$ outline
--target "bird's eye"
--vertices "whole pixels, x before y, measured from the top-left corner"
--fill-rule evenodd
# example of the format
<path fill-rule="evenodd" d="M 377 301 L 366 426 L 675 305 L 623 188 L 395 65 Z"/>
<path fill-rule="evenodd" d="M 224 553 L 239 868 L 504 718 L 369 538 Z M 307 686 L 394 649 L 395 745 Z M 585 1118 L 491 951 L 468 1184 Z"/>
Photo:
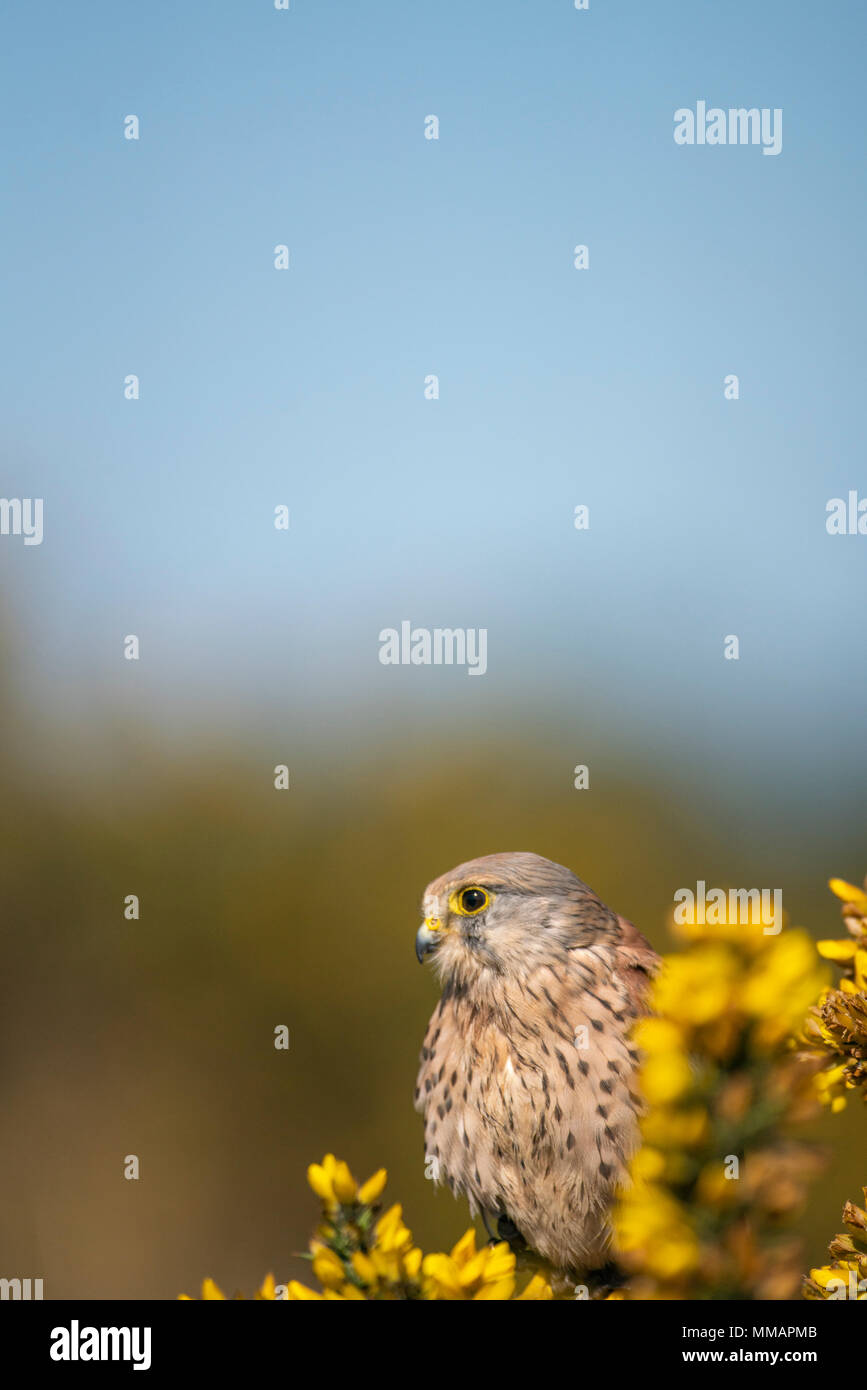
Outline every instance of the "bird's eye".
<path fill-rule="evenodd" d="M 463 890 L 460 896 L 460 907 L 467 914 L 474 915 L 480 912 L 488 905 L 489 899 L 487 892 L 483 889 L 476 887 L 472 887 Z"/>

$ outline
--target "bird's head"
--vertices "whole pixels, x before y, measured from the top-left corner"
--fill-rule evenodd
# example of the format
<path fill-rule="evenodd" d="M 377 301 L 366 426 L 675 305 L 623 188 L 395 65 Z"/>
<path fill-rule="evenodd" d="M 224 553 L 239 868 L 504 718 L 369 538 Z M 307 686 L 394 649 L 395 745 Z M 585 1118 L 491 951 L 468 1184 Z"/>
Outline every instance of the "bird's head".
<path fill-rule="evenodd" d="M 531 852 L 494 854 L 464 863 L 430 883 L 423 896 L 424 921 L 415 938 L 419 962 L 432 953 L 441 979 L 467 984 L 485 972 L 519 977 L 532 971 L 537 964 L 565 958 L 567 952 L 614 936 L 617 918 L 585 884 L 566 868 Z"/>

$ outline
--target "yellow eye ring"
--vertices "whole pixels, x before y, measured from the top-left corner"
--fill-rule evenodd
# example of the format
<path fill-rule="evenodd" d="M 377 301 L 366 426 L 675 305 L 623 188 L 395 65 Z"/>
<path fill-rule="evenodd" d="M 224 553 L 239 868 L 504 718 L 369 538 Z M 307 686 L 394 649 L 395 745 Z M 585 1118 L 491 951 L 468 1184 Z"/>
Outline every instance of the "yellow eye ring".
<path fill-rule="evenodd" d="M 492 899 L 488 891 L 477 885 L 470 885 L 454 892 L 450 895 L 449 904 L 450 910 L 458 915 L 465 916 L 476 916 L 488 907 Z"/>

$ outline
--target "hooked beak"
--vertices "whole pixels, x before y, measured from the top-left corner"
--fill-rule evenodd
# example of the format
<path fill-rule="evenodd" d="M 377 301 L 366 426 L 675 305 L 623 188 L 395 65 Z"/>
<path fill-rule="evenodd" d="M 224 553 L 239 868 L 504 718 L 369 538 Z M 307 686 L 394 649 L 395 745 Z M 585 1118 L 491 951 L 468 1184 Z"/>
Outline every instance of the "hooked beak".
<path fill-rule="evenodd" d="M 425 956 L 435 950 L 443 933 L 442 922 L 437 918 L 427 918 L 419 929 L 416 935 L 416 953 L 419 963 L 423 962 Z"/>

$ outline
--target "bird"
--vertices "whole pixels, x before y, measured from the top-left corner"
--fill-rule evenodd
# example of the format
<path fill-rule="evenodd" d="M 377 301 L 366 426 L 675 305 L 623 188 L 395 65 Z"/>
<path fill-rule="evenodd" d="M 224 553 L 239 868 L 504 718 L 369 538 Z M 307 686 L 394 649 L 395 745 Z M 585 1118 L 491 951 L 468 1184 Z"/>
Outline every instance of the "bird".
<path fill-rule="evenodd" d="M 573 1275 L 612 1268 L 611 1207 L 618 1187 L 628 1180 L 628 1162 L 638 1147 L 642 1103 L 635 1084 L 641 1055 L 629 1037 L 634 1021 L 649 1011 L 648 994 L 660 958 L 633 924 L 612 910 L 570 869 L 532 852 L 507 852 L 471 859 L 430 882 L 423 895 L 423 922 L 415 938 L 419 963 L 430 957 L 443 989 L 423 1041 L 414 1105 L 423 1115 L 427 1174 L 468 1200 L 472 1216 L 482 1216 L 490 1236 L 518 1240 L 555 1270 Z"/>

